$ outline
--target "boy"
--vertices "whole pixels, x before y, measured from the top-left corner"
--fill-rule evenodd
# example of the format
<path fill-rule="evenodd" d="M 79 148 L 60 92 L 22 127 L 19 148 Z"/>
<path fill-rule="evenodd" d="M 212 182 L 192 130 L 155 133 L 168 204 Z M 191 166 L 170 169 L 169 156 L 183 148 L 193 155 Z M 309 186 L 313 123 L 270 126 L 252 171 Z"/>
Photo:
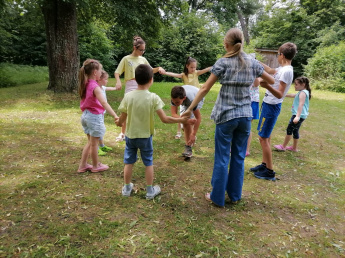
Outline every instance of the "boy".
<path fill-rule="evenodd" d="M 183 86 L 176 86 L 172 88 L 171 93 L 171 116 L 177 118 L 181 117 L 177 113 L 178 106 L 181 106 L 180 111 L 181 115 L 190 105 L 194 99 L 199 90 L 197 87 L 189 85 L 185 85 Z M 203 105 L 203 100 L 198 103 L 198 104 L 193 110 L 191 117 L 196 119 L 194 126 L 187 124 L 183 124 L 183 126 L 185 137 L 185 151 L 181 154 L 185 157 L 192 157 L 192 147 L 195 142 L 198 129 L 201 122 L 201 115 L 200 110 Z"/>
<path fill-rule="evenodd" d="M 157 95 L 148 91 L 153 82 L 153 70 L 148 64 L 140 64 L 135 70 L 135 78 L 138 84 L 138 89 L 130 92 L 126 94 L 120 104 L 119 109 L 122 113 L 117 123 L 119 127 L 126 121 L 127 125 L 126 130 L 126 144 L 124 156 L 124 161 L 125 165 L 124 170 L 124 180 L 125 184 L 122 190 L 122 195 L 127 197 L 130 196 L 134 184 L 131 181 L 133 166 L 137 159 L 137 150 L 140 149 L 141 157 L 146 168 L 145 171 L 145 176 L 147 185 L 146 190 L 147 190 L 146 199 L 152 199 L 162 191 L 158 185 L 152 186 L 154 173 L 153 166 L 153 153 L 152 136 L 154 132 L 154 112 L 156 112 L 163 123 L 192 123 L 196 122 L 187 118 L 174 118 L 166 115 L 162 109 L 164 104 L 158 95 Z"/>
<path fill-rule="evenodd" d="M 297 48 L 295 44 L 288 42 L 279 47 L 277 56 L 280 67 L 273 69 L 264 64 L 263 64 L 265 71 L 270 74 L 274 74 L 275 83 L 271 85 L 264 81 L 261 81 L 260 85 L 267 89 L 263 100 L 261 113 L 258 126 L 258 133 L 260 142 L 262 149 L 263 159 L 261 164 L 250 169 L 256 178 L 276 181 L 275 174 L 273 170 L 273 161 L 270 143 L 271 134 L 281 110 L 281 104 L 289 89 L 293 80 L 293 68 L 291 65 L 292 60 L 297 52 Z"/>

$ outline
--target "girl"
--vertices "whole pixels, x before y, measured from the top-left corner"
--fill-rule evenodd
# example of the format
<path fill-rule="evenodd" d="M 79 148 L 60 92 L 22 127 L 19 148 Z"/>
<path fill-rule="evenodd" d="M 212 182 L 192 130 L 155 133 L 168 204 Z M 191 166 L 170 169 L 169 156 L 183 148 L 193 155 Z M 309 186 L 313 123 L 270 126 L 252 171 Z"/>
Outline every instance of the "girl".
<path fill-rule="evenodd" d="M 297 147 L 299 136 L 299 129 L 301 125 L 308 115 L 309 105 L 309 101 L 311 98 L 311 89 L 309 85 L 309 80 L 305 77 L 299 77 L 295 79 L 295 90 L 299 92 L 296 94 L 288 94 L 285 96 L 294 98 L 292 109 L 292 116 L 289 122 L 287 129 L 287 133 L 284 141 L 282 145 L 274 145 L 274 148 L 278 151 L 283 151 L 288 150 L 292 151 L 297 152 Z M 287 147 L 287 145 L 291 139 L 293 134 L 293 145 Z"/>
<path fill-rule="evenodd" d="M 138 88 L 138 85 L 135 79 L 135 70 L 138 65 L 143 64 L 149 64 L 145 57 L 141 56 L 145 53 L 146 42 L 139 36 L 134 36 L 133 41 L 133 50 L 131 54 L 123 57 L 114 73 L 116 80 L 116 89 L 119 90 L 122 88 L 121 79 L 120 81 L 120 76 L 124 71 L 124 79 L 126 87 L 125 90 L 125 94 Z M 124 123 L 121 129 L 121 133 L 119 135 L 116 139 L 116 141 L 123 141 L 125 138 L 125 134 L 126 123 Z M 156 73 L 158 72 L 163 73 L 165 72 L 163 68 L 159 67 L 155 67 L 157 68 L 153 68 L 153 72 Z"/>
<path fill-rule="evenodd" d="M 102 71 L 101 76 L 99 80 L 97 82 L 101 87 L 103 96 L 107 102 L 106 91 L 113 91 L 117 89 L 114 87 L 106 87 L 106 84 L 107 86 L 109 76 L 107 72 L 103 70 Z M 99 142 L 98 154 L 99 156 L 103 156 L 107 154 L 105 153 L 112 150 L 112 148 L 105 145 L 103 139 L 103 137 L 100 137 Z M 107 111 L 104 111 L 104 115 L 106 112 Z"/>
<path fill-rule="evenodd" d="M 79 72 L 79 86 L 78 90 L 81 98 L 80 107 L 83 112 L 81 119 L 81 121 L 84 131 L 87 135 L 88 141 L 83 150 L 79 166 L 77 172 L 82 173 L 91 170 L 91 172 L 99 172 L 107 170 L 108 166 L 98 162 L 98 153 L 97 153 L 99 138 L 103 136 L 105 132 L 104 117 L 104 112 L 106 109 L 108 113 L 113 116 L 116 122 L 119 118 L 107 102 L 102 93 L 102 89 L 95 81 L 99 80 L 102 72 L 102 65 L 97 60 L 87 59 L 83 64 Z M 88 164 L 87 160 L 90 154 L 91 155 L 92 165 Z"/>
<path fill-rule="evenodd" d="M 238 28 L 232 28 L 226 34 L 224 40 L 224 47 L 227 52 L 225 56 L 221 58 L 213 65 L 210 76 L 198 93 L 191 104 L 182 116 L 190 116 L 193 109 L 211 89 L 215 82 L 219 79 L 222 86 L 220 90 L 212 112 L 211 117 L 216 124 L 215 135 L 215 151 L 213 173 L 211 183 L 213 188 L 211 193 L 206 193 L 205 198 L 218 206 L 224 207 L 225 203 L 225 191 L 234 204 L 241 199 L 242 190 L 244 175 L 244 162 L 248 137 L 250 132 L 252 115 L 251 100 L 249 93 L 249 88 L 256 77 L 261 77 L 270 84 L 274 84 L 274 78 L 264 71 L 263 66 L 256 60 L 247 55 L 242 51 L 243 39 L 243 34 Z M 230 146 L 231 148 L 231 157 L 230 154 Z"/>
<path fill-rule="evenodd" d="M 191 85 L 200 88 L 198 77 L 198 76 L 210 71 L 212 67 L 209 67 L 202 70 L 196 70 L 197 66 L 197 60 L 191 57 L 188 57 L 185 63 L 183 73 L 179 74 L 168 72 L 162 74 L 177 78 L 181 78 L 183 82 L 184 85 Z M 175 139 L 180 139 L 182 135 L 181 132 L 181 124 L 178 124 L 177 133 L 175 136 Z"/>

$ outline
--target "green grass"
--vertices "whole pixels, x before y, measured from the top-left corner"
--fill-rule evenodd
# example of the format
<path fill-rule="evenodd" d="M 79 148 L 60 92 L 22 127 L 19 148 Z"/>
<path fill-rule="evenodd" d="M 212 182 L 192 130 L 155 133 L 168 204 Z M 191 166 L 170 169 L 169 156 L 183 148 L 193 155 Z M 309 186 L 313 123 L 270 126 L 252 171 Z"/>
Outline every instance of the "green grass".
<path fill-rule="evenodd" d="M 120 193 L 123 182 L 123 155 L 125 142 L 116 143 L 115 138 L 120 130 L 107 115 L 105 120 L 107 129 L 104 141 L 114 150 L 100 160 L 110 166 L 110 170 L 99 174 L 76 174 L 77 167 L 86 138 L 81 129 L 79 100 L 76 95 L 56 94 L 46 91 L 47 82 L 1 89 L 0 128 L 0 257 L 114 257 L 214 257 L 345 257 L 345 162 L 344 158 L 345 136 L 345 94 L 314 90 L 310 106 L 310 115 L 301 127 L 300 152 L 273 152 L 275 169 L 280 180 L 272 182 L 257 179 L 247 170 L 261 162 L 261 150 L 256 135 L 257 120 L 253 122 L 253 139 L 250 156 L 245 161 L 245 176 L 242 201 L 237 205 L 226 204 L 224 209 L 217 208 L 205 201 L 203 195 L 211 190 L 210 181 L 212 173 L 214 149 L 214 124 L 209 118 L 220 86 L 216 84 L 206 98 L 202 113 L 203 119 L 194 151 L 195 155 L 190 162 L 184 162 L 180 156 L 183 149 L 183 141 L 174 139 L 177 125 L 162 124 L 156 116 L 154 144 L 155 183 L 161 186 L 163 193 L 152 201 L 146 201 L 145 193 L 144 166 L 139 162 L 135 165 L 133 179 L 135 190 L 131 198 L 123 198 Z M 282 112 L 272 135 L 272 144 L 282 143 L 291 111 L 292 99 L 287 98 L 283 104 Z M 166 114 L 170 113 L 169 96 L 172 83 L 155 83 L 151 89 L 164 99 Z M 107 93 L 109 104 L 116 110 L 123 95 L 123 91 Z M 116 83 L 111 78 L 109 85 Z"/>

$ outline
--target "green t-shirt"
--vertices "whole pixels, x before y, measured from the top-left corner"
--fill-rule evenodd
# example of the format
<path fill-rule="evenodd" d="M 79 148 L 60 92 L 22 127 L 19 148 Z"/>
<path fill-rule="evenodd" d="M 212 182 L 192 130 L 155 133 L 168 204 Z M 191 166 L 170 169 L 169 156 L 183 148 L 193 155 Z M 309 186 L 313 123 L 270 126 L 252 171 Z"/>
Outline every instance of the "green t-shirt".
<path fill-rule="evenodd" d="M 135 90 L 126 94 L 121 102 L 118 110 L 122 112 L 127 113 L 126 128 L 126 136 L 131 139 L 136 138 L 147 138 L 154 134 L 154 115 L 156 111 L 163 108 L 164 104 L 163 102 L 157 94 L 149 92 L 148 90 Z"/>

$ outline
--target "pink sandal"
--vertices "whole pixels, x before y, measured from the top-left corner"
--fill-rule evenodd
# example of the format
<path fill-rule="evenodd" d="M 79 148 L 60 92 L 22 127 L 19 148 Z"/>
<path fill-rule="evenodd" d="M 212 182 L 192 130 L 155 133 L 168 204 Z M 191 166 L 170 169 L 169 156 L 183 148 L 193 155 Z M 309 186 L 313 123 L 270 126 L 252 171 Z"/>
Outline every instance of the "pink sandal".
<path fill-rule="evenodd" d="M 109 169 L 109 166 L 105 165 L 101 163 L 98 163 L 97 168 L 93 168 L 92 166 L 91 172 L 94 173 L 101 172 Z"/>
<path fill-rule="evenodd" d="M 292 146 L 287 146 L 286 149 L 287 150 L 295 152 L 299 151 L 298 150 L 293 148 Z"/>
<path fill-rule="evenodd" d="M 281 145 L 274 145 L 273 147 L 278 151 L 284 151 L 288 148 L 285 148 Z"/>
<path fill-rule="evenodd" d="M 87 165 L 83 168 L 78 168 L 77 172 L 80 173 L 84 173 L 91 170 L 93 166 L 89 164 L 85 164 Z"/>

